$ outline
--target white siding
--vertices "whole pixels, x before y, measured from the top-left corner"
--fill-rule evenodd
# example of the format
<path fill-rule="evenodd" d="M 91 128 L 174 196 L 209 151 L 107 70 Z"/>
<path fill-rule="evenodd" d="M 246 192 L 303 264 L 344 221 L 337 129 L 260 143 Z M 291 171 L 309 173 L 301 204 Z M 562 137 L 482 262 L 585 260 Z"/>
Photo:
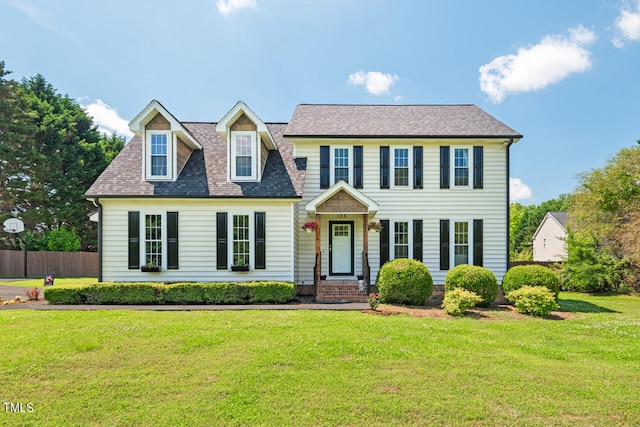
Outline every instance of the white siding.
<path fill-rule="evenodd" d="M 319 145 L 363 145 L 364 188 L 359 190 L 379 205 L 379 210 L 374 219 L 378 221 L 384 219 L 423 219 L 423 261 L 430 271 L 436 284 L 443 284 L 447 271 L 439 271 L 439 220 L 444 219 L 482 219 L 484 227 L 484 266 L 492 270 L 500 283 L 507 267 L 507 203 L 506 148 L 502 142 L 492 142 L 437 140 L 385 140 L 367 141 L 349 140 L 317 141 L 295 141 L 296 156 L 308 158 L 303 199 L 298 204 L 297 227 L 297 269 L 296 282 L 312 283 L 315 247 L 314 234 L 308 234 L 299 228 L 304 222 L 315 219 L 307 216 L 304 205 L 324 191 L 319 188 Z M 449 189 L 441 190 L 439 186 L 441 145 L 470 147 L 476 145 L 484 145 L 484 189 Z M 380 146 L 399 146 L 423 146 L 423 189 L 380 189 L 380 165 L 379 154 Z M 380 261 L 379 244 L 379 234 L 369 233 L 369 258 L 372 282 L 377 275 Z M 355 252 L 360 256 L 362 249 L 362 215 L 348 216 L 344 219 L 356 219 L 356 240 L 358 247 Z M 321 226 L 323 252 L 327 250 L 327 221 L 338 216 L 323 215 Z M 327 271 L 325 254 L 323 253 L 323 272 Z M 359 258 L 355 265 L 359 274 L 361 262 Z"/>
<path fill-rule="evenodd" d="M 258 200 L 186 199 L 100 199 L 103 206 L 103 281 L 235 281 L 258 280 L 293 280 L 294 262 L 292 247 L 294 226 L 292 200 Z M 144 213 L 149 212 L 179 212 L 179 270 L 163 270 L 158 273 L 144 273 L 139 270 L 128 270 L 128 211 L 141 211 L 141 231 L 144 225 Z M 229 222 L 233 213 L 245 213 L 253 216 L 253 212 L 266 212 L 266 269 L 246 272 L 234 272 L 216 269 L 216 212 L 229 212 Z M 141 240 L 141 248 L 145 244 Z"/>

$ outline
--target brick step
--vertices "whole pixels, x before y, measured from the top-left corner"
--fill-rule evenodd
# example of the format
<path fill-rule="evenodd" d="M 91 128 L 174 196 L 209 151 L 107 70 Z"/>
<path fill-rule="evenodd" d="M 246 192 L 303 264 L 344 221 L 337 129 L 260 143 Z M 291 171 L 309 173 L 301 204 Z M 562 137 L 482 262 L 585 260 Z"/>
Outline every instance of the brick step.
<path fill-rule="evenodd" d="M 360 292 L 357 281 L 340 281 L 336 283 L 323 281 L 317 285 L 316 302 L 367 302 L 367 297 L 366 290 Z"/>

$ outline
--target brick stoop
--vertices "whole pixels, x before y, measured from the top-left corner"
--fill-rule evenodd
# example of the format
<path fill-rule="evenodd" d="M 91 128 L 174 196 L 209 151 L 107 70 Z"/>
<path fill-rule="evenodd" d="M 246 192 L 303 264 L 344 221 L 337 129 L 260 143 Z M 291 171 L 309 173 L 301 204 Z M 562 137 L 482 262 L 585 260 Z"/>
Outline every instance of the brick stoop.
<path fill-rule="evenodd" d="M 366 291 L 360 291 L 359 289 L 357 280 L 334 280 L 328 281 L 324 280 L 319 282 L 317 287 L 316 302 L 367 302 L 367 296 Z"/>

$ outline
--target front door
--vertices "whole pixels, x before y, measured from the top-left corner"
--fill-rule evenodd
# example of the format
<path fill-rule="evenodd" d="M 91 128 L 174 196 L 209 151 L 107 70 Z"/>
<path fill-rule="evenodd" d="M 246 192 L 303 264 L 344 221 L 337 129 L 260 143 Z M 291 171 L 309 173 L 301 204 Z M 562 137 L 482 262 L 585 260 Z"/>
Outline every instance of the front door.
<path fill-rule="evenodd" d="M 329 259 L 329 274 L 336 276 L 344 275 L 345 276 L 354 275 L 354 237 L 353 233 L 354 221 L 329 221 L 329 250 L 330 254 Z"/>

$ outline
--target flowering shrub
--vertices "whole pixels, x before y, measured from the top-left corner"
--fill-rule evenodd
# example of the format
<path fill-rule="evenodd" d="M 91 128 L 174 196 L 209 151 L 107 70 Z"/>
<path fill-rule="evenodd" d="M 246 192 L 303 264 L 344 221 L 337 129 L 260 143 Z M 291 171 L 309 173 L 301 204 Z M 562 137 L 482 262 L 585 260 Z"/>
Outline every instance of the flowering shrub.
<path fill-rule="evenodd" d="M 544 316 L 559 308 L 558 304 L 556 302 L 554 293 L 545 286 L 524 286 L 516 290 L 510 292 L 505 296 L 508 300 L 513 302 L 518 312 L 526 314 L 530 314 L 536 316 Z"/>
<path fill-rule="evenodd" d="M 447 314 L 454 316 L 462 316 L 466 310 L 467 310 L 482 302 L 482 298 L 474 292 L 461 288 L 457 288 L 446 292 L 443 300 L 442 307 Z"/>
<path fill-rule="evenodd" d="M 378 293 L 372 293 L 368 295 L 368 302 L 372 310 L 376 310 L 379 304 L 379 298 L 380 294 Z"/>
<path fill-rule="evenodd" d="M 373 222 L 369 222 L 367 226 L 368 231 L 380 232 L 383 228 L 382 224 L 380 222 L 372 221 Z"/>
<path fill-rule="evenodd" d="M 316 223 L 313 221 L 308 221 L 301 227 L 305 230 L 310 230 L 315 231 L 317 227 L 317 223 Z"/>

